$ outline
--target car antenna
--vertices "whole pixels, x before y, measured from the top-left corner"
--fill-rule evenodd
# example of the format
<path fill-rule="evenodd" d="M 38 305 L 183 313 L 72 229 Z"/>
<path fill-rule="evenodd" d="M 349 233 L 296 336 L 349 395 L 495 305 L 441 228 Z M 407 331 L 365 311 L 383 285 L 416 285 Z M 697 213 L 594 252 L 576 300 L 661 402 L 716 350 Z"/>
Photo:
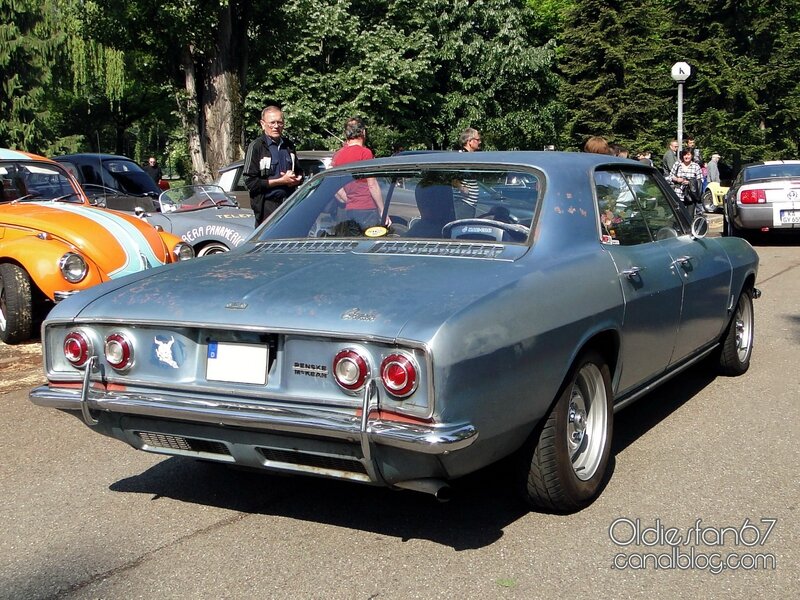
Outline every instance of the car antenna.
<path fill-rule="evenodd" d="M 102 175 L 103 169 L 101 153 L 100 148 L 100 144 L 99 131 L 95 130 L 97 145 L 98 172 L 100 179 L 100 185 L 102 190 L 103 196 L 103 201 L 104 207 L 108 207 L 107 198 L 107 194 L 105 185 L 103 183 L 103 179 Z"/>

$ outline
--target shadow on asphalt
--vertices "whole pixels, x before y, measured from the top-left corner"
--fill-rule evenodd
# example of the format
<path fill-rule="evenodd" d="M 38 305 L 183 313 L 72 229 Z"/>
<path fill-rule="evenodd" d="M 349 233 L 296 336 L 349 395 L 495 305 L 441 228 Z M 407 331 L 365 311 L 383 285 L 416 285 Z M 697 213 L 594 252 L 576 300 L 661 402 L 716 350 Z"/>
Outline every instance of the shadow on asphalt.
<path fill-rule="evenodd" d="M 528 509 L 513 489 L 512 461 L 505 461 L 452 483 L 454 499 L 444 505 L 424 494 L 405 491 L 398 491 L 332 480 L 239 470 L 181 457 L 170 457 L 143 472 L 112 484 L 109 489 L 116 492 L 149 494 L 155 502 L 161 497 L 252 514 L 274 515 L 327 524 L 399 538 L 403 540 L 424 539 L 459 550 L 477 549 L 489 545 L 501 538 L 505 527 L 528 514 Z M 689 370 L 621 412 L 616 417 L 612 456 L 605 485 L 613 474 L 617 454 L 629 446 L 688 401 L 715 378 L 705 367 Z"/>

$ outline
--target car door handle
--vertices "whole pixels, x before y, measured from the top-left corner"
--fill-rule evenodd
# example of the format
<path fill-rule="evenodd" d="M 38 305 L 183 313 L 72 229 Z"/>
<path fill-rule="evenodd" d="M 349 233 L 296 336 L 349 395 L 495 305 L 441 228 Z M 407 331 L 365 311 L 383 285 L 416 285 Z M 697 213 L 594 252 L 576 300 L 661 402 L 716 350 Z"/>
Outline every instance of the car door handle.
<path fill-rule="evenodd" d="M 638 279 L 642 270 L 643 269 L 637 266 L 633 266 L 629 268 L 624 270 L 623 270 L 621 274 L 630 280 Z"/>
<path fill-rule="evenodd" d="M 681 256 L 673 261 L 674 265 L 683 267 L 687 267 L 691 266 L 692 257 L 688 256 Z"/>

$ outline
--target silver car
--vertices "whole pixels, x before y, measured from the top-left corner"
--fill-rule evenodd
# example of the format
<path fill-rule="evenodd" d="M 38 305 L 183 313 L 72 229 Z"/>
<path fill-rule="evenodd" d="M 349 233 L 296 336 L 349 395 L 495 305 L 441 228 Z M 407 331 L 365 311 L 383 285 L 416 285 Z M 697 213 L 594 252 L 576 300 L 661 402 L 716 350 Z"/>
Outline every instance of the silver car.
<path fill-rule="evenodd" d="M 655 169 L 637 162 L 595 154 L 548 152 L 484 152 L 409 155 L 356 163 L 324 171 L 303 184 L 245 244 L 228 253 L 144 273 L 88 290 L 58 305 L 43 326 L 47 384 L 30 392 L 34 403 L 75 413 L 93 430 L 145 451 L 294 474 L 324 476 L 448 497 L 448 482 L 510 456 L 516 468 L 508 483 L 534 507 L 570 512 L 588 504 L 601 491 L 611 453 L 614 413 L 691 366 L 703 362 L 728 376 L 748 370 L 752 354 L 758 256 L 747 242 L 736 238 L 703 238 L 708 225 L 703 216 L 687 222 L 670 187 Z"/>
<path fill-rule="evenodd" d="M 86 194 L 93 203 L 101 207 L 133 213 L 143 218 L 151 224 L 180 237 L 191 246 L 198 257 L 227 251 L 239 245 L 253 232 L 255 225 L 254 216 L 248 201 L 242 209 L 233 197 L 217 186 L 209 185 L 178 187 L 162 191 L 150 177 L 132 160 L 124 156 L 85 153 L 57 157 L 53 159 L 63 165 L 77 178 Z M 161 213 L 162 204 L 168 209 Z"/>
<path fill-rule="evenodd" d="M 759 232 L 800 230 L 800 160 L 781 160 L 752 163 L 744 166 L 725 195 L 724 202 L 724 235 L 736 236 L 748 238 Z"/>
<path fill-rule="evenodd" d="M 250 207 L 250 195 L 244 182 L 243 165 L 243 160 L 238 160 L 220 169 L 218 178 L 215 183 L 234 196 L 240 205 L 244 207 Z M 330 151 L 298 151 L 297 155 L 300 170 L 307 178 L 329 168 L 334 153 Z"/>

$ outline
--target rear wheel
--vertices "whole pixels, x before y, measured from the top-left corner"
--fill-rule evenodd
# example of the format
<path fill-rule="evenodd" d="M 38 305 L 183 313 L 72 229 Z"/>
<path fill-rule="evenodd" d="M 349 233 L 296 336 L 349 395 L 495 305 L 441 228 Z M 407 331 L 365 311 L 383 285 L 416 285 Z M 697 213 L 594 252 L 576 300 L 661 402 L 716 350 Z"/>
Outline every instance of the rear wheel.
<path fill-rule="evenodd" d="M 751 233 L 747 230 L 742 229 L 738 227 L 726 215 L 723 221 L 723 236 L 734 237 L 738 237 L 751 242 Z"/>
<path fill-rule="evenodd" d="M 710 189 L 706 189 L 702 196 L 702 204 L 703 210 L 707 213 L 712 213 L 716 212 L 716 207 L 714 201 L 714 195 Z"/>
<path fill-rule="evenodd" d="M 600 355 L 595 352 L 588 352 L 580 357 L 572 367 L 559 396 L 540 432 L 531 442 L 525 463 L 527 469 L 526 498 L 533 506 L 561 512 L 577 510 L 589 504 L 599 491 L 608 464 L 613 425 L 612 398 L 609 369 Z"/>
<path fill-rule="evenodd" d="M 749 368 L 754 337 L 754 316 L 752 290 L 747 288 L 741 293 L 729 325 L 722 343 L 719 355 L 719 369 L 722 374 L 733 376 L 740 375 L 746 372 Z"/>
<path fill-rule="evenodd" d="M 223 244 L 218 242 L 212 242 L 200 248 L 196 252 L 196 256 L 199 257 L 206 256 L 214 254 L 223 253 L 229 251 L 229 248 Z"/>
<path fill-rule="evenodd" d="M 14 264 L 0 264 L 0 339 L 7 344 L 17 344 L 31 339 L 32 335 L 33 311 L 30 279 L 25 270 Z"/>

